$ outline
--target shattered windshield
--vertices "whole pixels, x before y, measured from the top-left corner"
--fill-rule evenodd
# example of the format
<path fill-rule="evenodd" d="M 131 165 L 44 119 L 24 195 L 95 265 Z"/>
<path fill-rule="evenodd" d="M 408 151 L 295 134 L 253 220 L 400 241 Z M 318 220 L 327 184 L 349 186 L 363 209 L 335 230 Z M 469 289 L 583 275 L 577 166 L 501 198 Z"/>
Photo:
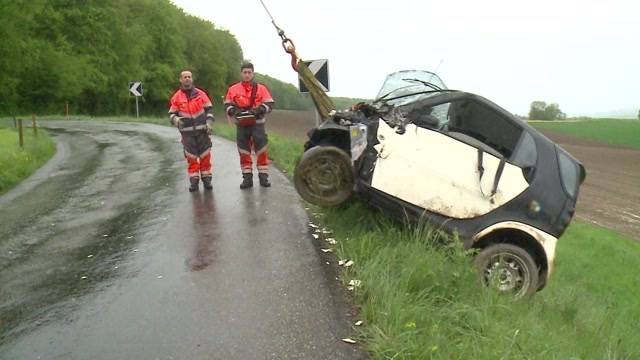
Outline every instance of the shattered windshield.
<path fill-rule="evenodd" d="M 428 94 L 420 94 L 413 96 L 408 96 L 397 99 L 393 99 L 394 98 L 421 92 L 443 90 L 448 89 L 443 82 L 436 74 L 428 71 L 418 70 L 406 70 L 393 73 L 388 75 L 374 102 L 378 102 L 387 99 L 392 99 L 385 102 L 395 105 L 401 105 L 434 95 L 434 93 Z"/>

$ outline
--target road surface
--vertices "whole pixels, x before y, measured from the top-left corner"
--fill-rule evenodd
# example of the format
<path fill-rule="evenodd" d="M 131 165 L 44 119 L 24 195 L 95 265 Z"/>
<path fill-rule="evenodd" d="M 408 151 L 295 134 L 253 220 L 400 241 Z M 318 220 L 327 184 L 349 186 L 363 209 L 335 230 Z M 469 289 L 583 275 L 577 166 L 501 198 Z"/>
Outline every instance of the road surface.
<path fill-rule="evenodd" d="M 57 154 L 46 166 L 0 199 L 0 359 L 343 359 L 363 357 L 358 349 L 339 340 L 352 334 L 349 311 L 334 274 L 318 253 L 308 227 L 309 220 L 292 186 L 280 172 L 272 171 L 272 188 L 238 189 L 241 178 L 235 145 L 215 137 L 213 192 L 188 193 L 184 161 L 176 130 L 156 125 L 78 122 L 47 122 L 47 126 L 59 145 Z"/>

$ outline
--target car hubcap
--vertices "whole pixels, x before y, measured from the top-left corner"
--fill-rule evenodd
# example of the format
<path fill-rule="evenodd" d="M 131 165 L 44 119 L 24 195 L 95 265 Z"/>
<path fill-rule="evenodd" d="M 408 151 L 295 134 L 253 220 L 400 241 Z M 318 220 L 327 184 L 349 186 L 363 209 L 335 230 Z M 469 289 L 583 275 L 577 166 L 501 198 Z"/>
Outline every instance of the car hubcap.
<path fill-rule="evenodd" d="M 345 177 L 343 170 L 338 161 L 336 161 L 332 156 L 323 156 L 305 169 L 304 174 L 304 181 L 310 192 L 319 196 L 329 196 L 338 192 L 344 187 L 343 180 Z"/>
<path fill-rule="evenodd" d="M 513 254 L 497 254 L 491 258 L 484 270 L 484 280 L 486 284 L 495 288 L 502 292 L 514 292 L 520 295 L 527 286 L 529 275 L 523 259 Z"/>

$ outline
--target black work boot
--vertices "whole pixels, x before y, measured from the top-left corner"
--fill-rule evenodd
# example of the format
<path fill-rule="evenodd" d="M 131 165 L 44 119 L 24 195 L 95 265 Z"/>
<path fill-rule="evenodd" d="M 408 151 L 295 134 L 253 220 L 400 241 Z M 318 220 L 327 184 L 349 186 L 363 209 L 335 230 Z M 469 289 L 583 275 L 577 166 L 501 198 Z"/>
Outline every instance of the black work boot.
<path fill-rule="evenodd" d="M 193 192 L 198 191 L 199 178 L 197 177 L 190 177 L 190 183 L 189 192 Z"/>
<path fill-rule="evenodd" d="M 211 176 L 205 176 L 207 177 L 202 177 L 202 181 L 203 183 L 204 189 L 208 190 L 212 190 L 212 188 L 213 188 L 211 184 L 212 178 Z"/>
<path fill-rule="evenodd" d="M 251 188 L 253 185 L 253 177 L 252 173 L 246 173 L 244 174 L 243 175 L 243 180 L 241 184 L 240 185 L 240 189 L 244 189 Z"/>
<path fill-rule="evenodd" d="M 262 187 L 270 187 L 271 185 L 271 184 L 268 179 L 268 174 L 264 173 L 260 173 L 259 176 L 259 182 Z"/>

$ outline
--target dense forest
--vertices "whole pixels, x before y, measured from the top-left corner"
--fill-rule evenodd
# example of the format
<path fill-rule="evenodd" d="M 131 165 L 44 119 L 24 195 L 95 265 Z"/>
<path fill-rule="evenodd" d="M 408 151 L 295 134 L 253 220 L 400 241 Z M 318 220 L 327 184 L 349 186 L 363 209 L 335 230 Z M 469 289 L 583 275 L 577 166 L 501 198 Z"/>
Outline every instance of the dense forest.
<path fill-rule="evenodd" d="M 178 85 L 178 75 L 181 69 L 191 69 L 194 73 L 196 84 L 219 97 L 230 83 L 238 80 L 243 54 L 240 44 L 230 32 L 219 29 L 212 23 L 187 14 L 167 0 L 17 0 L 0 2 L 0 115 L 63 114 L 67 103 L 72 114 L 102 115 L 130 115 L 135 113 L 135 98 L 128 93 L 129 81 L 143 81 L 144 93 L 141 99 L 141 114 L 157 115 L 166 113 L 167 100 Z M 295 86 L 264 75 L 259 75 L 256 79 L 268 85 L 277 101 L 277 107 L 283 109 L 308 109 L 313 105 L 308 96 L 300 94 Z"/>
<path fill-rule="evenodd" d="M 96 115 L 131 113 L 133 100 L 127 90 L 129 81 L 140 80 L 144 82 L 143 111 L 150 113 L 166 112 L 167 98 L 176 87 L 179 69 L 190 68 L 199 75 L 198 83 L 216 93 L 222 92 L 228 83 L 234 80 L 243 57 L 241 48 L 233 35 L 217 28 L 211 23 L 186 14 L 167 0 L 20 0 L 0 2 L 0 36 L 2 43 L 0 50 L 0 113 L 62 113 L 65 102 L 69 102 L 72 112 Z"/>

